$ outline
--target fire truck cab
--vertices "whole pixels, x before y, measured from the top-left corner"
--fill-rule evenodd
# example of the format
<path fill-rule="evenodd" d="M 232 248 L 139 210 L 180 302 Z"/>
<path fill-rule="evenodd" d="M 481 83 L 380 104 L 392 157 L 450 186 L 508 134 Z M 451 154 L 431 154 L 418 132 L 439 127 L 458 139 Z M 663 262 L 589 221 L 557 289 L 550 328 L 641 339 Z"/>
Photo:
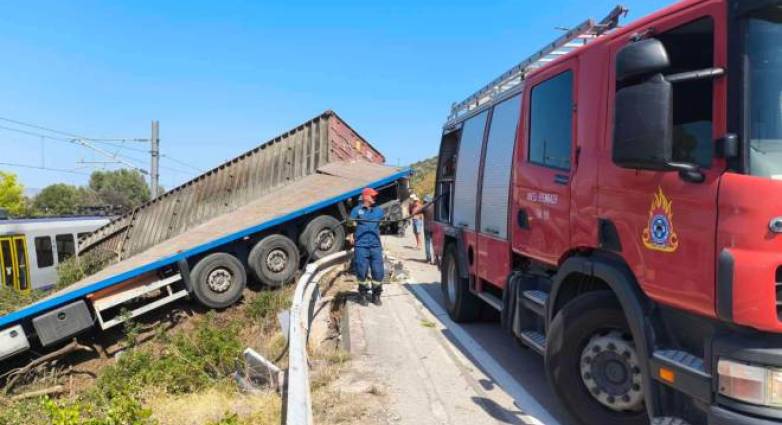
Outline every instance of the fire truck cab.
<path fill-rule="evenodd" d="M 505 73 L 462 102 L 454 104 L 443 131 L 437 170 L 435 220 L 432 224 L 435 252 L 441 259 L 442 287 L 447 309 L 454 321 L 475 321 L 483 307 L 499 310 L 502 324 L 525 345 L 543 355 L 550 384 L 574 417 L 589 425 L 663 423 L 762 425 L 782 422 L 782 86 L 782 0 L 686 0 L 621 28 L 617 22 L 625 10 L 618 7 L 600 22 L 586 21 Z"/>

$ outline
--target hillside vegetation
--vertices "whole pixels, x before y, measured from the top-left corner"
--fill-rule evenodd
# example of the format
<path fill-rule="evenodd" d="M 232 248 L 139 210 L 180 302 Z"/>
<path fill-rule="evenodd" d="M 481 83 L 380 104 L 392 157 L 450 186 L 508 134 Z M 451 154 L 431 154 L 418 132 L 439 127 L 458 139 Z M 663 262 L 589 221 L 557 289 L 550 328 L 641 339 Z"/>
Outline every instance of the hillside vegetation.
<path fill-rule="evenodd" d="M 435 185 L 437 161 L 438 157 L 436 156 L 411 164 L 414 173 L 410 181 L 412 191 L 420 197 L 427 195 L 433 195 L 435 190 Z"/>

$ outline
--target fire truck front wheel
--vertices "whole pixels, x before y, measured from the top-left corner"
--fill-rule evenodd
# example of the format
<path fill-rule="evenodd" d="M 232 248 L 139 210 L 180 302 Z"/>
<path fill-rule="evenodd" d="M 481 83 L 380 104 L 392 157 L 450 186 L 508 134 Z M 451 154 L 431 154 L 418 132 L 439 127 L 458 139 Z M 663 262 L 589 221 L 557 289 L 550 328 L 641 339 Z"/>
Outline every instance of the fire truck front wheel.
<path fill-rule="evenodd" d="M 469 291 L 468 280 L 459 276 L 459 261 L 454 244 L 450 244 L 446 248 L 443 258 L 441 270 L 441 287 L 446 308 L 451 318 L 457 322 L 468 322 L 476 320 L 480 313 L 481 301 L 473 294 Z"/>
<path fill-rule="evenodd" d="M 587 425 L 602 425 L 606 424 L 627 425 L 648 424 L 648 417 L 645 410 L 641 368 L 636 350 L 622 310 L 612 293 L 604 290 L 581 295 L 563 307 L 551 323 L 546 340 L 546 371 L 555 391 L 573 415 Z"/>
<path fill-rule="evenodd" d="M 220 309 L 229 307 L 239 300 L 246 285 L 247 278 L 245 269 L 240 261 L 235 257 L 227 253 L 213 253 L 201 259 L 191 271 L 191 279 L 193 286 L 193 294 L 200 303 L 210 308 Z"/>

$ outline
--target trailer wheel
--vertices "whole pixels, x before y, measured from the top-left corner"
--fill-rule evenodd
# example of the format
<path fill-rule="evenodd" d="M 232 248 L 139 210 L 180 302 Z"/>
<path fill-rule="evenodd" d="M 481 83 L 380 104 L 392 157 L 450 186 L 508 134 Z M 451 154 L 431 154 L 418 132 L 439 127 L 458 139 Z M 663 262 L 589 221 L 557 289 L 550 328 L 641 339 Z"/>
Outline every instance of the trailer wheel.
<path fill-rule="evenodd" d="M 451 318 L 457 322 L 466 322 L 475 321 L 479 316 L 481 308 L 481 302 L 469 289 L 469 279 L 461 278 L 458 271 L 459 265 L 454 244 L 449 244 L 446 248 L 441 269 L 441 287 L 446 308 Z"/>
<path fill-rule="evenodd" d="M 285 236 L 280 234 L 272 234 L 264 238 L 253 247 L 248 257 L 248 263 L 253 273 L 257 279 L 266 285 L 272 287 L 279 287 L 292 278 L 298 269 L 299 261 L 299 251 L 295 243 Z"/>
<path fill-rule="evenodd" d="M 299 245 L 312 259 L 316 260 L 344 249 L 345 239 L 345 232 L 344 228 L 338 220 L 331 216 L 327 215 L 321 215 L 311 220 L 305 227 L 299 237 Z"/>
<path fill-rule="evenodd" d="M 220 309 L 229 307 L 239 300 L 246 285 L 247 278 L 245 269 L 240 261 L 235 257 L 226 253 L 213 253 L 201 259 L 191 271 L 191 279 L 193 283 L 193 292 L 197 300 L 202 304 L 211 308 Z"/>
<path fill-rule="evenodd" d="M 648 417 L 645 409 L 641 367 L 636 350 L 621 307 L 609 291 L 599 291 L 582 295 L 566 305 L 553 319 L 547 336 L 545 360 L 547 374 L 554 390 L 573 415 L 588 425 L 601 425 L 605 424 L 632 425 L 648 424 Z"/>

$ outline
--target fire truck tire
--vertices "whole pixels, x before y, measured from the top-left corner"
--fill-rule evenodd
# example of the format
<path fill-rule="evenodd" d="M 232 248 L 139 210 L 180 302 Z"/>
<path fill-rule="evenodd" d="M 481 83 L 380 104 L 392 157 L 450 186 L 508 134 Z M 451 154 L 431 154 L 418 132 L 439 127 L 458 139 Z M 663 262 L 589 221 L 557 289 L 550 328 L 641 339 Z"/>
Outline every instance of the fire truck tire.
<path fill-rule="evenodd" d="M 546 340 L 545 364 L 548 378 L 558 396 L 573 415 L 586 425 L 635 425 L 648 424 L 648 417 L 643 404 L 641 373 L 632 339 L 623 311 L 610 291 L 598 291 L 581 295 L 563 307 L 551 322 Z"/>
<path fill-rule="evenodd" d="M 227 253 L 213 253 L 201 259 L 191 271 L 191 278 L 193 293 L 196 299 L 206 307 L 217 309 L 227 308 L 239 300 L 246 285 L 247 277 L 245 269 L 241 262 L 235 257 Z"/>
<path fill-rule="evenodd" d="M 481 309 L 481 302 L 474 294 L 470 292 L 468 279 L 460 277 L 458 271 L 459 269 L 458 258 L 454 244 L 448 244 L 445 250 L 441 271 L 441 287 L 445 301 L 445 305 L 450 317 L 455 321 L 461 323 L 474 321 L 479 317 Z"/>
<path fill-rule="evenodd" d="M 279 287 L 293 278 L 298 269 L 300 257 L 299 251 L 295 243 L 287 237 L 281 234 L 271 234 L 260 240 L 251 250 L 248 257 L 248 264 L 254 276 L 261 282 L 270 287 Z"/>
<path fill-rule="evenodd" d="M 300 234 L 299 239 L 299 246 L 309 255 L 312 260 L 316 260 L 344 249 L 345 241 L 345 232 L 344 228 L 338 220 L 331 216 L 327 215 L 321 215 L 311 220 Z"/>

